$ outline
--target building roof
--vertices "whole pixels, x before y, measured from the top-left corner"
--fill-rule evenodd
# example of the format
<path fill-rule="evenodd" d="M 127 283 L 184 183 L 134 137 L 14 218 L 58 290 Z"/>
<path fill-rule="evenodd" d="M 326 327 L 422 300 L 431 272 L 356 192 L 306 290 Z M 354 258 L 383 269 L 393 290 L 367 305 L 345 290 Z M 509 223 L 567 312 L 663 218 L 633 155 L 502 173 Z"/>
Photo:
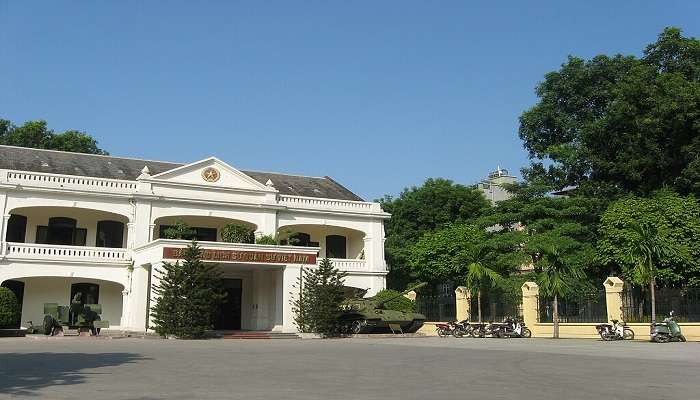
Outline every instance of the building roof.
<path fill-rule="evenodd" d="M 144 166 L 148 166 L 151 175 L 155 175 L 187 164 L 131 158 L 86 154 L 0 145 L 0 169 L 4 169 L 113 179 L 130 180 L 136 180 Z M 287 174 L 240 170 L 245 174 L 263 184 L 269 179 L 281 194 L 358 201 L 364 200 L 328 176 L 322 177 L 312 177 Z"/>

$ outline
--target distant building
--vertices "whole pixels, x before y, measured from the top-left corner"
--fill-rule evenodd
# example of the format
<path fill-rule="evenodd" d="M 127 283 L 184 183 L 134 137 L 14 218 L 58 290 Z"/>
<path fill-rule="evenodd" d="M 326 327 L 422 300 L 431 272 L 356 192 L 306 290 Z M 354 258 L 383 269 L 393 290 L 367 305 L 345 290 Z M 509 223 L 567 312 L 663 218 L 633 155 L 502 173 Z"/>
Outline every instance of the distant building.
<path fill-rule="evenodd" d="M 513 195 L 505 189 L 503 185 L 516 183 L 516 177 L 509 174 L 508 170 L 502 169 L 498 166 L 496 170 L 490 173 L 487 178 L 478 183 L 477 187 L 483 192 L 486 198 L 490 200 L 492 204 L 493 204 L 499 201 L 509 199 Z"/>

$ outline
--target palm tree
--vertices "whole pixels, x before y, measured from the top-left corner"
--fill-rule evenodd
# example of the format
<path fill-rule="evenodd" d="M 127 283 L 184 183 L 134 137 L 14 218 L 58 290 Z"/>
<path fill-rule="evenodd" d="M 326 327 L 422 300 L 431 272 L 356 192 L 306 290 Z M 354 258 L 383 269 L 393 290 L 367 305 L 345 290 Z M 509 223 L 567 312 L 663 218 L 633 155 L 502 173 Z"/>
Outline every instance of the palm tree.
<path fill-rule="evenodd" d="M 581 272 L 575 264 L 569 262 L 564 255 L 556 247 L 549 247 L 544 250 L 538 264 L 541 269 L 537 279 L 541 291 L 545 296 L 553 298 L 553 338 L 559 338 L 559 325 L 558 302 L 559 298 L 567 295 L 572 291 L 575 281 L 581 278 Z"/>
<path fill-rule="evenodd" d="M 494 287 L 502 281 L 502 276 L 497 272 L 484 265 L 484 261 L 486 254 L 486 249 L 480 246 L 473 249 L 469 252 L 468 258 L 470 262 L 467 267 L 466 284 L 471 293 L 477 295 L 478 317 L 478 322 L 482 323 L 482 308 L 481 304 L 482 294 L 482 289 L 487 286 Z"/>
<path fill-rule="evenodd" d="M 631 245 L 628 250 L 627 255 L 633 264 L 632 275 L 633 280 L 640 284 L 649 286 L 651 301 L 651 326 L 653 327 L 656 321 L 655 292 L 655 287 L 657 271 L 655 261 L 665 259 L 677 254 L 677 249 L 653 224 L 645 224 L 635 223 L 630 227 L 634 234 L 631 238 Z"/>

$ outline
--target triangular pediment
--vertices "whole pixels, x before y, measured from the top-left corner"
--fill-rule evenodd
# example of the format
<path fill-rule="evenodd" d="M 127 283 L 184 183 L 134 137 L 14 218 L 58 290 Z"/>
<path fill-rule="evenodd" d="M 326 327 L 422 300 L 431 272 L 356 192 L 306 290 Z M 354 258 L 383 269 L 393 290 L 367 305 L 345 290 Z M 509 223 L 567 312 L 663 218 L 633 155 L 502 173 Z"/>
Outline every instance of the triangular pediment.
<path fill-rule="evenodd" d="M 211 157 L 206 159 L 192 163 L 152 176 L 151 178 L 155 180 L 177 183 L 198 185 L 237 189 L 269 191 L 275 190 L 263 184 L 233 167 L 214 157 Z"/>

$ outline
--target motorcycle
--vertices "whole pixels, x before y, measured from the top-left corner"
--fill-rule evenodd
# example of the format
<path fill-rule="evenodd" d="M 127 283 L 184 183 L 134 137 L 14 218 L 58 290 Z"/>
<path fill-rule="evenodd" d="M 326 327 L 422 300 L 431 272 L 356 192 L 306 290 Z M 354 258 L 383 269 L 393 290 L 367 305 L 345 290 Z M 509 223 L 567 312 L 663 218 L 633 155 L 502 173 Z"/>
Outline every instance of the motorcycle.
<path fill-rule="evenodd" d="M 455 325 L 452 321 L 447 323 L 437 323 L 436 326 L 436 331 L 438 336 L 441 337 L 446 337 L 452 335 Z"/>
<path fill-rule="evenodd" d="M 487 324 L 483 323 L 473 323 L 475 324 L 471 324 L 471 328 L 470 335 L 474 338 L 483 338 L 486 336 L 487 332 Z"/>
<path fill-rule="evenodd" d="M 686 337 L 681 333 L 681 329 L 677 322 L 673 319 L 673 311 L 671 311 L 668 317 L 666 317 L 662 323 L 656 323 L 652 326 L 651 339 L 653 342 L 662 343 L 666 343 L 670 341 L 675 341 L 686 342 Z"/>
<path fill-rule="evenodd" d="M 452 335 L 457 338 L 460 338 L 470 334 L 472 330 L 472 327 L 467 319 L 459 322 L 455 323 L 452 331 Z"/>
<path fill-rule="evenodd" d="M 611 320 L 612 324 L 604 324 L 596 325 L 596 328 L 602 340 L 606 341 L 617 340 L 630 340 L 634 339 L 634 332 L 631 328 L 627 327 L 625 322 L 616 320 Z"/>
<path fill-rule="evenodd" d="M 502 338 L 509 337 L 526 338 L 530 338 L 532 334 L 530 330 L 525 325 L 523 322 L 516 318 L 508 318 L 501 324 L 497 324 L 495 328 L 494 335 L 496 337 Z"/>

